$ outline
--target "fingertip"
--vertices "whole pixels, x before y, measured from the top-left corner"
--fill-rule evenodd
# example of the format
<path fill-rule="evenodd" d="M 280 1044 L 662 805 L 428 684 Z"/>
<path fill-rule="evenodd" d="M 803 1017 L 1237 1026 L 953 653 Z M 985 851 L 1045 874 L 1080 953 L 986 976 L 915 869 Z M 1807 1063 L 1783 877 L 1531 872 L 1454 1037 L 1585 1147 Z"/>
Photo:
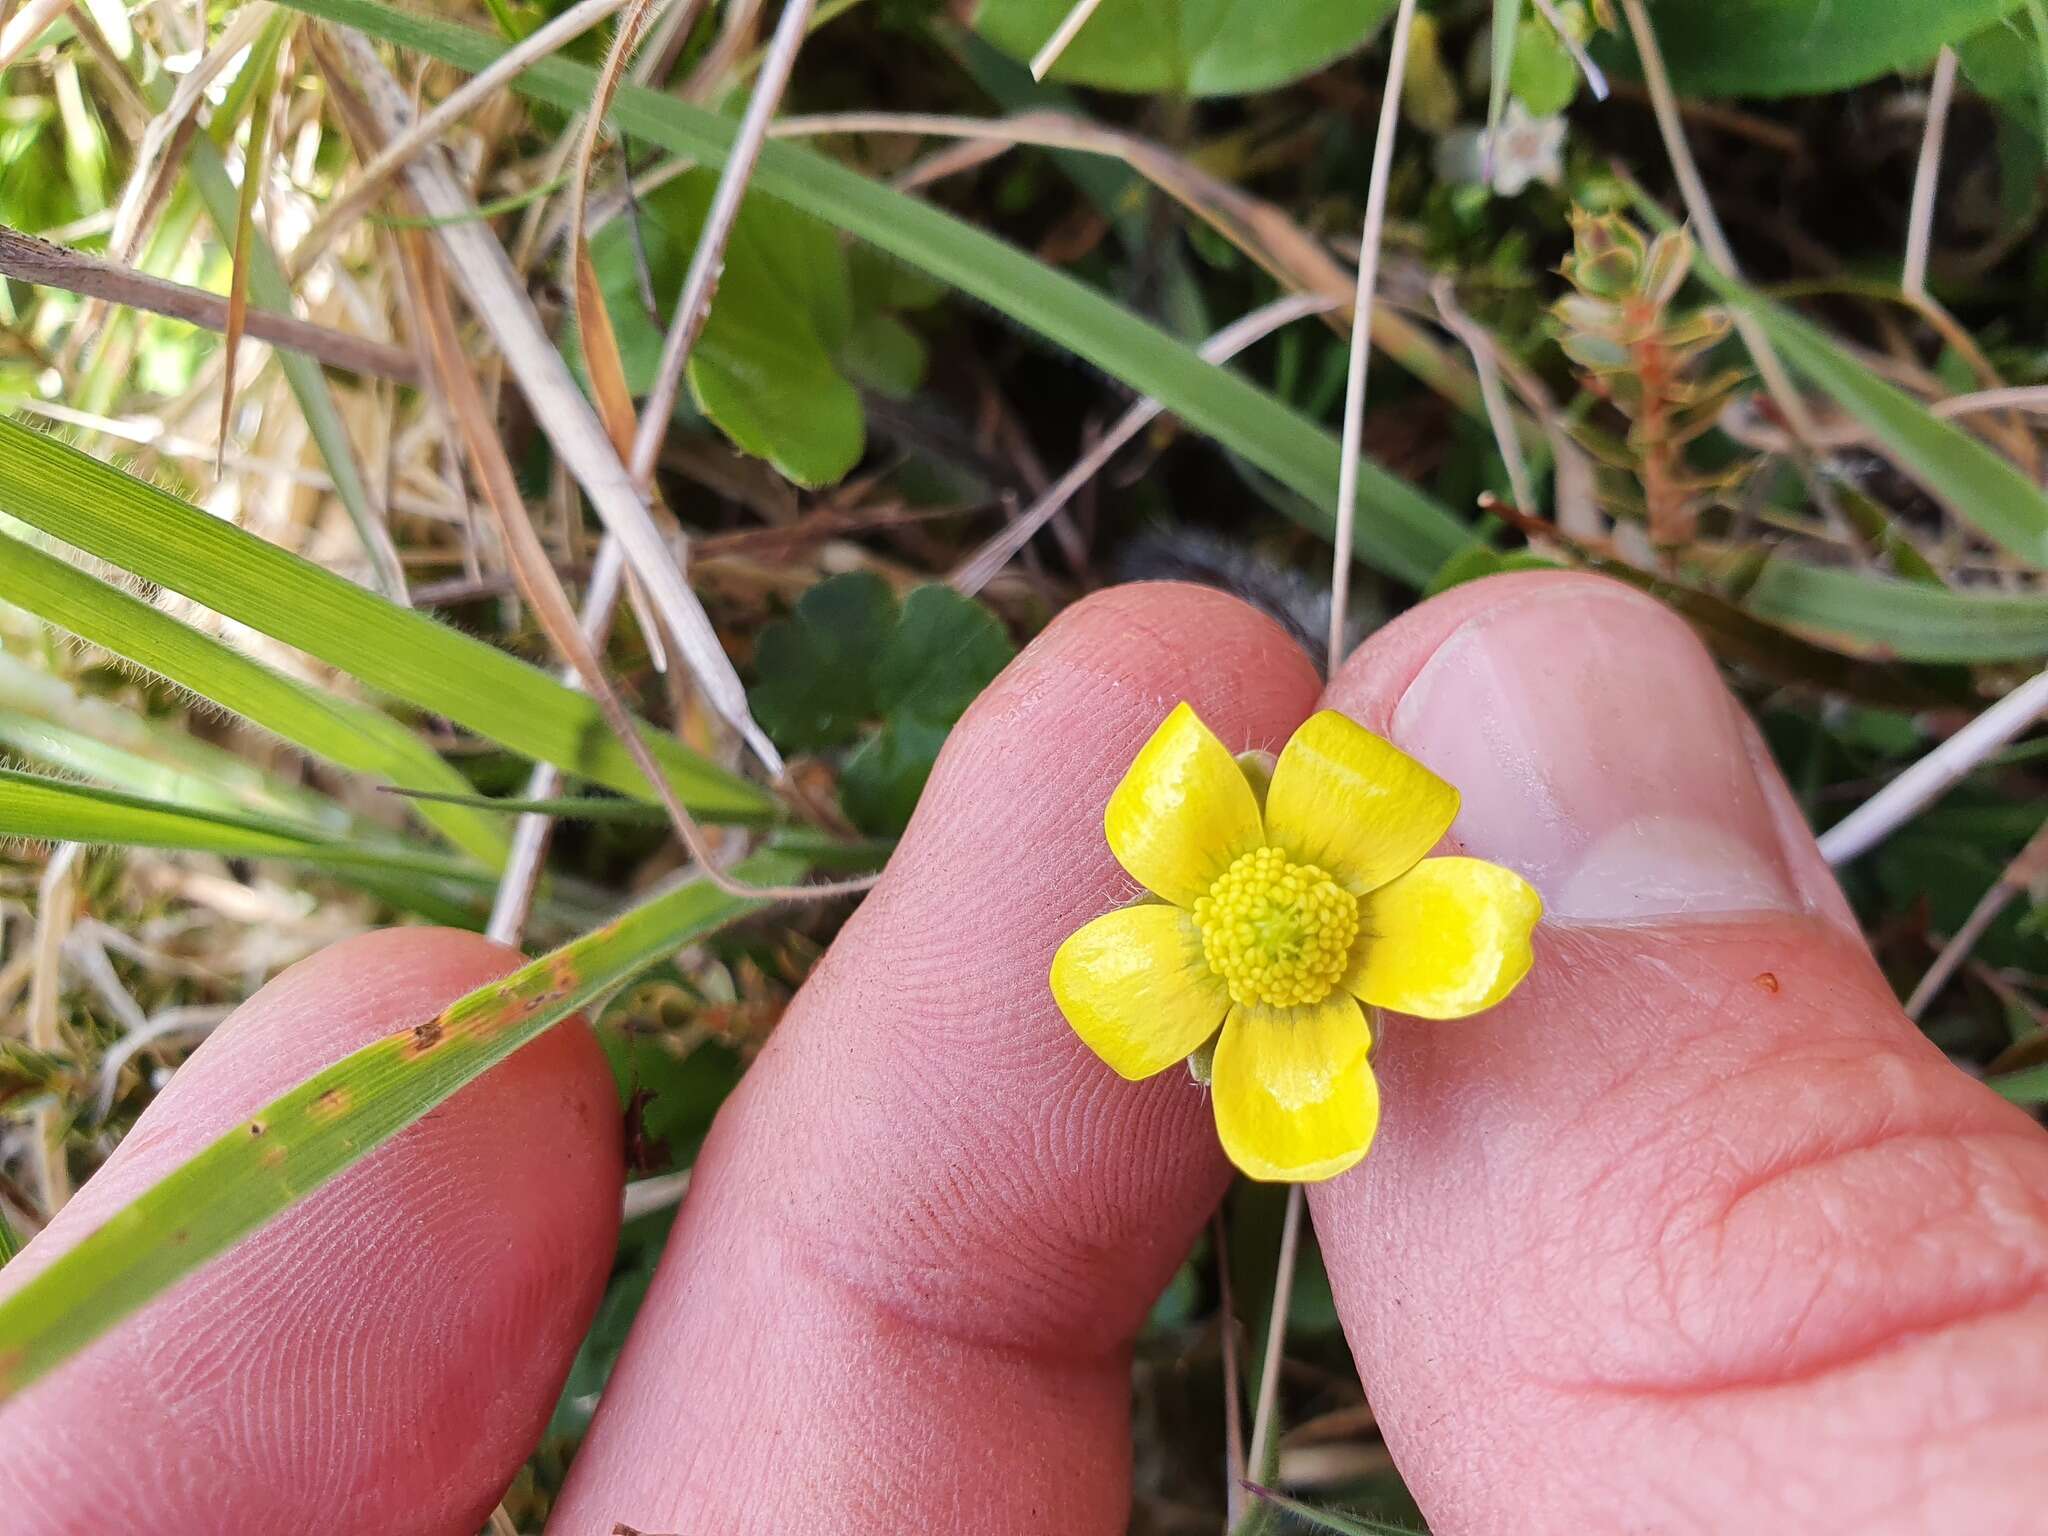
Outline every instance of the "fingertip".
<path fill-rule="evenodd" d="M 33 1386 L 0 1415 L 0 1505 L 26 1536 L 125 1526 L 163 1531 L 358 1529 L 455 1536 L 474 1531 L 538 1435 L 610 1268 L 623 1169 L 616 1092 L 597 1042 L 579 1020 L 564 1021 Z M 408 927 L 348 939 L 288 969 L 236 1011 L 180 1068 L 106 1165 L 0 1277 L 0 1291 L 22 1284 L 158 1179 L 265 1103 L 366 1043 L 411 1025 L 521 963 L 518 953 L 466 932 Z M 94 1452 L 111 1438 L 130 1452 L 112 1462 Z"/>

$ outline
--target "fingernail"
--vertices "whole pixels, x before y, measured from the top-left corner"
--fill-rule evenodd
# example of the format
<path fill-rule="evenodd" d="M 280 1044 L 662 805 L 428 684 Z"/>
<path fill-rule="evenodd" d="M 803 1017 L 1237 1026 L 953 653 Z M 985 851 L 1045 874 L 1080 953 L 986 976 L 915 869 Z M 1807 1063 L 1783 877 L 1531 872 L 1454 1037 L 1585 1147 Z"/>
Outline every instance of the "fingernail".
<path fill-rule="evenodd" d="M 1396 742 L 1461 789 L 1462 807 L 1452 833 L 1468 853 L 1513 867 L 1537 886 L 1553 919 L 1618 922 L 1763 911 L 1803 908 L 1735 703 L 1705 651 L 1680 619 L 1646 596 L 1572 583 L 1522 594 L 1455 629 L 1419 672 L 1396 707 L 1391 725 Z"/>

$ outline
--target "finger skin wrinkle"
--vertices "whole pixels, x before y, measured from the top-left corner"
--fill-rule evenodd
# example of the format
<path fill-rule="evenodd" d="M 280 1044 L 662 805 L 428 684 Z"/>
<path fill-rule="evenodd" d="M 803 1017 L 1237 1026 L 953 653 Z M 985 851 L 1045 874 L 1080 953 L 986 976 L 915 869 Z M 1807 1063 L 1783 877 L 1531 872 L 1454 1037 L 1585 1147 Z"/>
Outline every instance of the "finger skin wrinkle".
<path fill-rule="evenodd" d="M 2040 1437 L 2048 1431 L 2048 1140 L 2024 1114 L 1956 1071 L 1903 1019 L 1883 978 L 1839 926 L 1822 918 L 1695 924 L 1680 941 L 1591 928 L 1549 935 L 1530 980 L 1511 1003 L 1463 1026 L 1437 1028 L 1390 1020 L 1379 1058 L 1387 1111 L 1380 1144 L 1345 1201 L 1334 1186 L 1310 1192 L 1324 1251 L 1368 1256 L 1332 1274 L 1347 1309 L 1363 1285 L 1378 1300 L 1350 1330 L 1367 1383 L 1402 1380 L 1404 1393 L 1372 1392 L 1388 1442 L 1440 1536 L 1586 1530 L 1952 1533 L 2037 1532 L 2048 1489 Z"/>
<path fill-rule="evenodd" d="M 603 1285 L 616 1230 L 621 1163 L 615 1089 L 599 1048 L 580 1022 L 567 1022 L 529 1046 L 38 1382 L 0 1412 L 0 1524 L 10 1536 L 83 1536 L 121 1529 L 194 1536 L 223 1532 L 378 1532 L 382 1536 L 470 1536 L 539 1434 Z M 111 1159 L 42 1236 L 0 1274 L 0 1292 L 19 1284 L 182 1160 L 318 1069 L 512 968 L 516 954 L 471 935 L 411 929 L 353 939 L 289 970 L 244 1005 L 182 1066 Z"/>

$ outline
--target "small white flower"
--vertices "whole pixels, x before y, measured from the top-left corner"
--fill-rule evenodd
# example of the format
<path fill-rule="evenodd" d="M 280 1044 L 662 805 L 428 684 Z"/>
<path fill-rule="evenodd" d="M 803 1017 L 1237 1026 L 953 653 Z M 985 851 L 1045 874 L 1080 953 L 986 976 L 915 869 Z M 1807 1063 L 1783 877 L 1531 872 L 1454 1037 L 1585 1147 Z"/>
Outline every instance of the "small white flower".
<path fill-rule="evenodd" d="M 1563 150 L 1567 129 L 1563 115 L 1533 117 L 1519 100 L 1509 100 L 1493 146 L 1490 186 L 1496 194 L 1511 197 L 1522 193 L 1533 181 L 1555 186 L 1563 180 Z M 1465 128 L 1446 135 L 1439 143 L 1435 164 L 1440 177 L 1449 181 L 1472 184 L 1486 183 L 1487 135 L 1483 128 Z"/>

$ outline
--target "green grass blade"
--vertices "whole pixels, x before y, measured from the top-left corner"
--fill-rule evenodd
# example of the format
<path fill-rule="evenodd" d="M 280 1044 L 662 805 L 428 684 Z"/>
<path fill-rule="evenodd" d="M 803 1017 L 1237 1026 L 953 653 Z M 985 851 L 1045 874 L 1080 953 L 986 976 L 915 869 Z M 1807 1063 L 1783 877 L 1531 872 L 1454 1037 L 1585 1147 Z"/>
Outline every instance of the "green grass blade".
<path fill-rule="evenodd" d="M 1770 562 L 1745 597 L 1743 606 L 1763 619 L 1833 633 L 1904 660 L 1930 662 L 2036 661 L 2048 652 L 2048 597 L 2022 594 L 1971 594 L 1780 560 Z"/>
<path fill-rule="evenodd" d="M 541 799 L 464 795 L 412 790 L 395 791 L 405 799 L 441 803 L 454 803 L 497 814 L 542 814 L 561 819 L 635 823 L 657 825 L 667 824 L 667 815 L 661 808 L 642 802 L 592 796 L 565 796 Z"/>
<path fill-rule="evenodd" d="M 1254 1484 L 1249 1486 L 1256 1497 L 1269 1507 L 1285 1513 L 1311 1530 L 1336 1533 L 1340 1536 L 1418 1536 L 1412 1528 L 1364 1516 L 1313 1506 L 1268 1488 Z"/>
<path fill-rule="evenodd" d="M 768 143 L 750 186 L 829 222 L 975 298 L 1146 395 L 1305 498 L 1319 532 L 1332 533 L 1339 482 L 1339 448 L 1336 438 L 1238 374 L 1204 362 L 1193 349 L 1090 288 L 930 203 L 905 195 L 793 144 Z M 1474 537 L 1446 509 L 1405 482 L 1368 463 L 1360 483 L 1359 558 L 1418 586 Z M 366 0 L 285 0 L 295 8 L 474 71 L 503 53 L 503 44 L 484 33 Z M 610 119 L 634 137 L 712 167 L 725 163 L 735 129 L 734 121 L 630 84 L 617 91 Z M 556 56 L 538 63 L 514 82 L 520 91 L 566 110 L 581 110 L 593 96 L 594 71 Z"/>
<path fill-rule="evenodd" d="M 1494 0 L 1492 17 L 1491 72 L 1486 129 L 1487 141 L 1485 153 L 1490 176 L 1498 134 L 1508 100 L 1522 17 L 1523 0 Z"/>
<path fill-rule="evenodd" d="M 486 887 L 495 881 L 491 871 L 463 859 L 356 838 L 328 839 L 290 823 L 198 806 L 184 805 L 0 767 L 0 838 L 199 851 L 230 857 L 279 858 L 333 868 L 419 876 Z"/>
<path fill-rule="evenodd" d="M 202 773 L 149 758 L 70 727 L 0 704 L 0 747 L 69 776 L 153 801 L 166 802 L 227 815 L 251 813 L 299 823 L 312 836 L 346 835 L 350 830 L 350 817 L 338 806 L 327 802 L 318 818 L 296 817 L 279 807 L 251 805 L 238 788 Z"/>
<path fill-rule="evenodd" d="M 0 534 L 0 601 L 9 602 L 59 628 L 145 668 L 328 761 L 406 786 L 467 793 L 470 783 L 397 722 L 368 707 L 320 691 L 275 672 L 141 600 L 15 538 Z M 502 823 L 464 807 L 421 805 L 418 812 L 466 852 L 493 866 L 503 863 L 507 842 Z M 20 504 L 6 491 L 6 433 L 20 430 L 0 421 L 0 509 Z"/>
<path fill-rule="evenodd" d="M 2028 1105 L 2048 1105 L 2048 1064 L 2044 1064 L 1987 1079 L 1987 1085 L 2012 1102 Z"/>
<path fill-rule="evenodd" d="M 1891 457 L 1962 518 L 2011 553 L 2037 567 L 2048 566 L 2048 495 L 1980 440 L 1944 420 L 1858 362 L 1816 326 L 1701 257 L 1694 264 L 1694 273 L 1728 305 L 1751 316 L 1791 365 L 1869 430 Z M 1652 222 L 1665 229 L 1675 227 L 1669 216 L 1639 192 L 1638 202 Z"/>
<path fill-rule="evenodd" d="M 84 694 L 52 671 L 0 651 L 0 707 L 27 722 L 23 731 L 40 731 L 50 751 L 63 753 L 67 742 L 85 742 L 159 771 L 210 784 L 236 808 L 293 819 L 336 832 L 348 827 L 354 818 L 328 796 L 284 778 L 192 734 L 184 713 L 155 718 L 116 701 Z M 145 784 L 108 776 L 86 765 L 43 754 L 43 761 L 139 793 L 150 792 Z M 37 756 L 37 749 L 22 744 L 17 749 Z"/>
<path fill-rule="evenodd" d="M 683 886 L 448 1006 L 439 1015 L 365 1046 L 241 1122 L 114 1214 L 93 1233 L 0 1305 L 0 1402 L 34 1381 L 185 1276 L 364 1157 L 547 1028 L 671 954 L 763 906 L 699 882 Z M 769 852 L 746 861 L 734 872 L 749 880 L 778 883 L 802 877 L 803 864 Z"/>
<path fill-rule="evenodd" d="M 484 737 L 612 789 L 644 799 L 652 793 L 590 699 L 513 656 L 384 599 L 17 422 L 0 421 L 0 509 L 80 549 L 172 590 L 346 672 L 385 694 L 450 719 Z M 642 728 L 651 749 L 692 811 L 713 819 L 766 819 L 774 811 L 771 797 L 648 725 Z M 464 790 L 465 784 L 423 786 Z"/>

